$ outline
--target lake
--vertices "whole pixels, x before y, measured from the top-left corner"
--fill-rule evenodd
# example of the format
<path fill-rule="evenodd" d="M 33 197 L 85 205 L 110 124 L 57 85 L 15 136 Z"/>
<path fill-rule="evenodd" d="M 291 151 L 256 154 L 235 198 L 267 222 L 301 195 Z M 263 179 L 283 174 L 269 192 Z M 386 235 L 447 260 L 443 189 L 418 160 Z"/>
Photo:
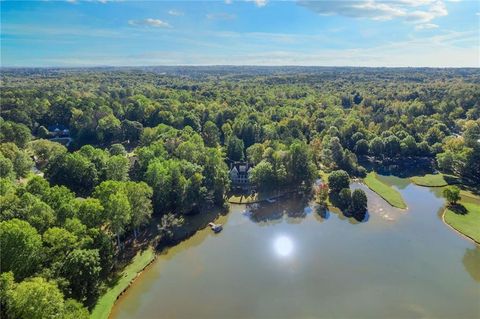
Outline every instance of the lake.
<path fill-rule="evenodd" d="M 443 223 L 440 217 L 444 203 L 437 193 L 432 190 L 411 184 L 405 179 L 385 177 L 401 192 L 408 206 L 405 211 L 393 208 L 363 185 L 354 183 L 351 188 L 364 188 L 369 200 L 369 213 L 363 223 L 347 218 L 337 211 L 331 211 L 322 217 L 315 212 L 314 204 L 306 202 L 300 198 L 290 198 L 254 209 L 241 205 L 232 205 L 230 212 L 216 221 L 224 224 L 224 230 L 216 235 L 209 229 L 205 229 L 161 255 L 135 282 L 119 300 L 112 311 L 111 318 L 119 319 L 144 318 L 352 318 L 480 318 L 480 247 L 462 237 Z"/>

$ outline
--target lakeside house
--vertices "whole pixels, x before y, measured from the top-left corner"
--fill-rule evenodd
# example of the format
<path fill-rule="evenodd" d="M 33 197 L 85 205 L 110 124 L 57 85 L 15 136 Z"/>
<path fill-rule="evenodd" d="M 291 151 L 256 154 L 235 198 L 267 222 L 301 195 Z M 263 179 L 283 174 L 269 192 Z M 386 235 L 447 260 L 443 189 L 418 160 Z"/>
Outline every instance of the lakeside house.
<path fill-rule="evenodd" d="M 229 173 L 230 178 L 233 185 L 233 186 L 242 187 L 248 187 L 250 186 L 249 179 L 251 170 L 254 166 L 246 162 L 232 162 L 231 165 Z"/>

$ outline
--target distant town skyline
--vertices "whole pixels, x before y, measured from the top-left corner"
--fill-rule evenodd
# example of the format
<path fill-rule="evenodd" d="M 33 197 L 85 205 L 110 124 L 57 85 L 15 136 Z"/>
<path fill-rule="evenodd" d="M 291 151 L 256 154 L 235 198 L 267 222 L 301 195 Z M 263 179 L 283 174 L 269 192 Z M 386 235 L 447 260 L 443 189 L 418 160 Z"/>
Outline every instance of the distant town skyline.
<path fill-rule="evenodd" d="M 379 1 L 373 0 L 343 1 L 269 1 L 265 0 L 243 1 L 119 1 L 101 0 L 97 1 L 1 1 L 1 65 L 5 67 L 49 67 L 192 65 L 285 65 L 400 67 L 480 67 L 480 5 L 478 1 L 406 0 Z"/>

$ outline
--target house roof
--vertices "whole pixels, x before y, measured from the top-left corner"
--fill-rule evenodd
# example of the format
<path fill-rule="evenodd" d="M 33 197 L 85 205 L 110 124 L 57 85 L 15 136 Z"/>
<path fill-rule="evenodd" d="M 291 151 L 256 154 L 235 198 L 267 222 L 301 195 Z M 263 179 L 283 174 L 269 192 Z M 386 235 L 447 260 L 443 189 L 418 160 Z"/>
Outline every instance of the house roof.
<path fill-rule="evenodd" d="M 247 162 L 235 162 L 231 164 L 231 171 L 235 170 L 239 172 L 246 172 L 252 168 L 253 166 L 253 165 Z"/>
<path fill-rule="evenodd" d="M 233 162 L 231 166 L 230 173 L 234 173 L 235 174 L 239 177 L 243 176 L 247 176 L 250 170 L 254 166 L 246 162 Z"/>

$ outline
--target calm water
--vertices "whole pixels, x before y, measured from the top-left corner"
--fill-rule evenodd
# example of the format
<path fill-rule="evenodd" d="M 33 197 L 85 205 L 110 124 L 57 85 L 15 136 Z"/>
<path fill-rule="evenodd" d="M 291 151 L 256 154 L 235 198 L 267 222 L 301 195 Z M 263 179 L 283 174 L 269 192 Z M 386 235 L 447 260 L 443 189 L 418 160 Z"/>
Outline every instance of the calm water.
<path fill-rule="evenodd" d="M 403 211 L 391 208 L 381 199 L 362 185 L 352 185 L 365 189 L 369 198 L 369 217 L 362 223 L 344 217 L 341 213 L 330 212 L 324 219 L 299 198 L 271 204 L 253 211 L 243 206 L 232 206 L 231 212 L 219 220 L 224 226 L 224 231 L 216 236 L 207 228 L 161 256 L 135 283 L 117 303 L 110 318 L 183 318 L 187 319 L 208 318 L 480 318 L 480 247 L 464 239 L 444 225 L 439 217 L 444 202 L 434 192 L 395 178 L 388 180 L 399 188 L 409 208 Z"/>

